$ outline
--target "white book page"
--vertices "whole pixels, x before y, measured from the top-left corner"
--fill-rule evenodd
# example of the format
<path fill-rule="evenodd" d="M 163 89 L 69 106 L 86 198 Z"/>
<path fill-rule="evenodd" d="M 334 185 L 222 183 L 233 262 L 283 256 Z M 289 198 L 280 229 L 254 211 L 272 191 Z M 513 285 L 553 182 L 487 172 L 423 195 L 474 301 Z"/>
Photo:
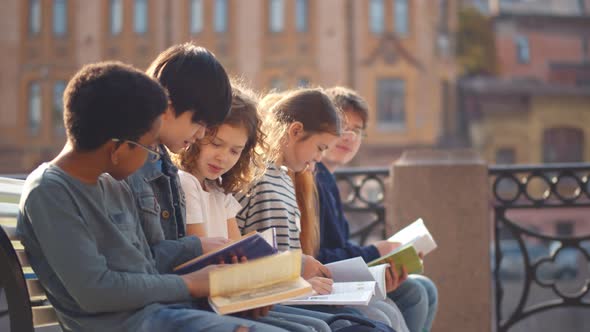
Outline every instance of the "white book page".
<path fill-rule="evenodd" d="M 330 271 L 332 275 L 332 279 L 336 282 L 343 282 L 366 281 L 375 281 L 372 275 L 369 271 L 367 265 L 361 257 L 356 257 L 354 258 L 348 259 L 331 263 L 325 265 Z"/>
<path fill-rule="evenodd" d="M 361 257 L 357 257 L 332 263 L 324 265 L 330 270 L 334 283 L 362 281 L 375 281 L 376 283 L 374 295 L 376 299 L 381 300 L 385 299 L 386 295 L 385 286 L 385 269 L 390 265 L 388 264 L 380 265 L 370 269 Z"/>
<path fill-rule="evenodd" d="M 276 229 L 273 227 L 272 227 L 262 232 L 259 232 L 260 236 L 275 249 L 277 248 L 276 241 Z"/>
<path fill-rule="evenodd" d="M 373 277 L 376 282 L 376 291 L 375 295 L 376 299 L 380 300 L 384 300 L 387 294 L 386 287 L 386 281 L 385 276 L 386 270 L 391 264 L 382 264 L 375 266 L 368 268 Z"/>
<path fill-rule="evenodd" d="M 368 304 L 373 296 L 375 288 L 375 281 L 369 281 L 367 282 L 354 282 L 334 283 L 332 289 L 332 293 L 325 295 L 316 295 L 308 296 L 283 302 L 283 304 L 297 305 L 314 304 L 350 305 L 368 305 Z"/>
<path fill-rule="evenodd" d="M 389 242 L 398 242 L 403 245 L 408 244 L 412 244 L 415 248 L 417 252 L 426 255 L 438 247 L 432 236 L 426 227 L 422 219 L 418 219 L 395 234 L 388 239 Z"/>

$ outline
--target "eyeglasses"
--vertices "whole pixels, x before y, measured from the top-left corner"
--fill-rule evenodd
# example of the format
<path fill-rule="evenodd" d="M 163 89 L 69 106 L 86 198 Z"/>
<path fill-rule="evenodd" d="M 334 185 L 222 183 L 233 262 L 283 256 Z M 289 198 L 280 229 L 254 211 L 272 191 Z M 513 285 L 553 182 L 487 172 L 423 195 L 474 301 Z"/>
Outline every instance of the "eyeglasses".
<path fill-rule="evenodd" d="M 364 130 L 361 128 L 355 127 L 357 128 L 344 128 L 342 135 L 350 135 L 354 137 L 352 138 L 364 138 L 367 136 Z"/>
<path fill-rule="evenodd" d="M 153 163 L 154 162 L 158 161 L 161 157 L 159 151 L 150 147 L 135 141 L 129 140 L 123 140 L 116 138 L 112 138 L 111 141 L 120 143 L 124 143 L 123 142 L 137 146 L 147 151 L 148 153 L 148 160 Z"/>

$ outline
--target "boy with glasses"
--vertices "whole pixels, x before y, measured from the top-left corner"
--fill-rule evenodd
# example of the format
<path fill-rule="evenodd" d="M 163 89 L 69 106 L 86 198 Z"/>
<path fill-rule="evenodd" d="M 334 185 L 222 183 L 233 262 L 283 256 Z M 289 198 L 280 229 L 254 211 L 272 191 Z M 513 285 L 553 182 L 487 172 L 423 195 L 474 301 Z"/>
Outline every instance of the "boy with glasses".
<path fill-rule="evenodd" d="M 349 242 L 349 226 L 344 214 L 337 185 L 333 173 L 337 168 L 346 164 L 352 160 L 360 148 L 368 119 L 368 106 L 362 97 L 352 90 L 342 87 L 333 87 L 325 91 L 343 112 L 343 123 L 344 131 L 342 136 L 331 148 L 327 150 L 322 162 L 317 164 L 316 181 L 320 203 L 320 248 L 317 259 L 324 264 L 337 261 L 360 256 L 367 262 L 371 261 L 393 250 L 398 245 L 384 240 L 365 246 L 360 246 Z M 437 308 L 437 292 L 436 287 L 431 280 L 423 276 L 410 275 L 397 289 L 387 295 L 400 309 L 410 331 L 415 332 L 429 331 Z"/>
<path fill-rule="evenodd" d="M 194 298 L 206 298 L 209 294 L 208 273 L 219 266 L 212 266 L 183 276 L 160 273 L 156 267 L 160 262 L 154 257 L 142 230 L 133 195 L 125 182 L 121 181 L 142 166 L 152 151 L 149 147 L 158 141 L 167 102 L 166 93 L 160 85 L 140 71 L 120 63 L 108 62 L 85 66 L 69 82 L 64 94 L 64 118 L 67 140 L 63 149 L 55 159 L 41 165 L 26 178 L 19 206 L 17 229 L 29 260 L 55 310 L 63 331 L 248 331 L 250 326 L 259 331 L 284 331 L 267 325 L 234 317 L 222 316 L 195 309 L 191 302 Z M 169 249 L 170 257 L 188 259 L 182 247 Z M 266 314 L 266 307 L 248 313 L 255 316 Z"/>

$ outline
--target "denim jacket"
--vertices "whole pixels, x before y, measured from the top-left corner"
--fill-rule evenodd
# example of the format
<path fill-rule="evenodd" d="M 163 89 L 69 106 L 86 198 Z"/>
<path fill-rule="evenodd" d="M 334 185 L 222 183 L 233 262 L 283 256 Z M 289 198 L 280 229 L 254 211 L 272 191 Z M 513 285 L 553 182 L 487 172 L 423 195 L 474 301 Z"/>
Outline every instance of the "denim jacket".
<path fill-rule="evenodd" d="M 180 184 L 178 176 L 178 170 L 171 161 L 170 157 L 165 148 L 160 145 L 161 157 L 160 162 L 156 163 L 147 160 L 143 167 L 126 179 L 133 192 L 136 200 L 143 229 L 149 244 L 153 246 L 164 240 L 174 240 L 182 242 L 193 242 L 198 253 L 203 254 L 200 240 L 193 236 L 185 237 L 186 221 L 186 209 L 185 196 Z M 155 256 L 159 254 L 154 251 Z"/>

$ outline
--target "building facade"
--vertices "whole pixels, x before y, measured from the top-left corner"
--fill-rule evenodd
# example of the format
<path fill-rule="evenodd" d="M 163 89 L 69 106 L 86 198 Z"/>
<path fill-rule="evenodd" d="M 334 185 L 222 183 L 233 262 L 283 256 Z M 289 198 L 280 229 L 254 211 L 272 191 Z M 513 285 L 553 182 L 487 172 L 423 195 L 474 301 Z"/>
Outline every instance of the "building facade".
<path fill-rule="evenodd" d="M 537 0 L 533 1 L 516 1 L 500 8 L 493 18 L 498 67 L 497 77 L 480 77 L 461 80 L 460 86 L 462 127 L 472 147 L 480 151 L 487 161 L 500 164 L 521 163 L 581 162 L 590 160 L 590 133 L 585 126 L 590 106 L 590 10 L 585 1 L 562 1 Z"/>
<path fill-rule="evenodd" d="M 454 31 L 457 25 L 456 0 L 247 0 L 103 0 L 93 1 L 59 0 L 4 0 L 0 12 L 1 74 L 0 82 L 3 105 L 0 114 L 0 173 L 27 172 L 57 153 L 65 139 L 62 123 L 62 94 L 69 78 L 84 64 L 109 59 L 119 60 L 145 69 L 158 53 L 173 44 L 192 41 L 213 51 L 228 71 L 261 92 L 305 86 L 347 85 L 357 90 L 367 99 L 371 109 L 367 141 L 356 164 L 368 164 L 359 160 L 371 160 L 371 165 L 388 164 L 406 147 L 433 147 L 446 128 L 452 124 L 453 96 L 456 73 L 454 62 Z"/>

